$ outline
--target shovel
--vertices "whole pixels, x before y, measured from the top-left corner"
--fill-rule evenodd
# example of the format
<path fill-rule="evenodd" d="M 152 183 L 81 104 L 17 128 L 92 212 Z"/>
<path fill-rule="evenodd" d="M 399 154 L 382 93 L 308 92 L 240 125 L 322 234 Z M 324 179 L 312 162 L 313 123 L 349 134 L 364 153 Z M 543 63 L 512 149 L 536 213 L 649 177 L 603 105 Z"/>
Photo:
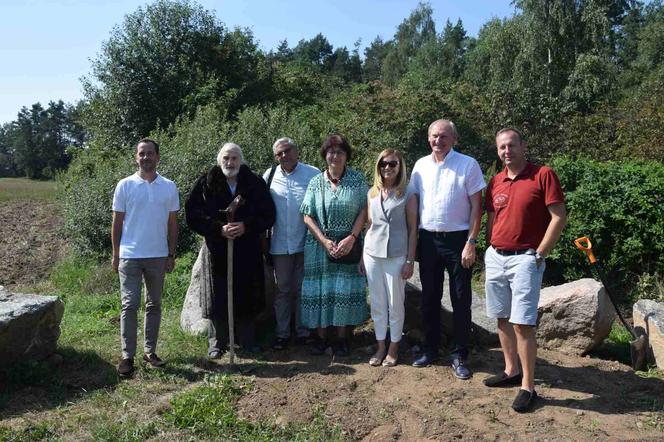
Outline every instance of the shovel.
<path fill-rule="evenodd" d="M 620 320 L 624 326 L 630 333 L 633 339 L 630 343 L 630 353 L 633 370 L 643 371 L 646 367 L 648 350 L 648 341 L 646 335 L 638 336 L 634 328 L 627 323 L 617 306 L 615 299 L 605 281 L 605 274 L 602 267 L 592 252 L 592 243 L 588 237 L 581 237 L 574 241 L 577 248 L 586 253 L 590 262 L 591 266 L 596 272 L 605 289 L 606 293 L 614 308 Z"/>
<path fill-rule="evenodd" d="M 234 239 L 227 239 L 227 302 L 228 316 L 229 338 L 229 350 L 230 364 L 234 365 L 235 353 L 234 317 L 233 294 L 233 271 Z M 244 203 L 242 196 L 238 195 L 223 212 L 226 214 L 227 223 L 234 222 L 235 213 L 238 207 Z"/>

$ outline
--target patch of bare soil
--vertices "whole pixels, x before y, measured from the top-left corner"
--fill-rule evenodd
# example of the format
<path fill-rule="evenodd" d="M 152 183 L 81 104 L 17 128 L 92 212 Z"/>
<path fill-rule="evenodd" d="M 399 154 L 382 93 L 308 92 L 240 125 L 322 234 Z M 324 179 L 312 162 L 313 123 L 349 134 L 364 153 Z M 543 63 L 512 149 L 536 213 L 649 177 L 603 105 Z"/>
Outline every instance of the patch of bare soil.
<path fill-rule="evenodd" d="M 510 406 L 518 390 L 514 388 L 489 389 L 483 385 L 482 379 L 503 367 L 500 349 L 478 349 L 472 355 L 471 366 L 475 375 L 468 381 L 457 380 L 443 358 L 437 365 L 425 368 L 411 368 L 412 356 L 408 354 L 401 355 L 399 365 L 393 368 L 372 367 L 367 364 L 373 349 L 357 346 L 348 359 L 338 361 L 329 355 L 318 357 L 309 356 L 304 348 L 292 348 L 282 353 L 269 353 L 270 363 L 256 368 L 247 374 L 255 376 L 255 389 L 239 401 L 240 415 L 250 419 L 266 419 L 281 424 L 310 421 L 316 413 L 320 413 L 339 425 L 348 439 L 373 441 L 396 440 L 607 440 L 643 439 L 664 440 L 664 414 L 661 410 L 664 397 L 664 382 L 659 379 L 638 377 L 626 366 L 614 361 L 569 356 L 553 351 L 539 351 L 536 389 L 540 397 L 534 410 L 527 414 L 515 413 Z"/>
<path fill-rule="evenodd" d="M 35 284 L 47 277 L 54 263 L 61 257 L 64 250 L 64 242 L 58 231 L 61 221 L 61 216 L 56 204 L 37 200 L 18 200 L 2 202 L 0 206 L 0 284 L 9 287 L 17 285 Z"/>

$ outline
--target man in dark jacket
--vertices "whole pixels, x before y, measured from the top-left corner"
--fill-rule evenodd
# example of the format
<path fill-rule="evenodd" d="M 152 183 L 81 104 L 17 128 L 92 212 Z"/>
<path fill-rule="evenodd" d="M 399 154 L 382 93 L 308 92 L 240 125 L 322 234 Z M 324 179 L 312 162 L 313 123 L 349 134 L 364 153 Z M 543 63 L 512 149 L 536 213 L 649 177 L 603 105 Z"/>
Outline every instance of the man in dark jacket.
<path fill-rule="evenodd" d="M 240 147 L 233 143 L 226 143 L 221 149 L 217 157 L 217 164 L 197 180 L 185 204 L 187 224 L 191 229 L 204 237 L 210 253 L 213 293 L 211 310 L 208 314 L 211 324 L 208 331 L 209 344 L 208 356 L 213 359 L 220 358 L 226 346 L 225 325 L 227 321 L 227 240 L 234 239 L 233 270 L 233 287 L 234 317 L 237 324 L 240 343 L 245 349 L 254 352 L 261 351 L 256 344 L 253 321 L 256 315 L 262 311 L 265 303 L 263 262 L 260 244 L 260 234 L 273 225 L 275 218 L 275 208 L 264 181 L 252 172 L 246 164 Z M 238 194 L 246 201 L 236 210 L 234 222 L 227 222 L 224 211 Z"/>

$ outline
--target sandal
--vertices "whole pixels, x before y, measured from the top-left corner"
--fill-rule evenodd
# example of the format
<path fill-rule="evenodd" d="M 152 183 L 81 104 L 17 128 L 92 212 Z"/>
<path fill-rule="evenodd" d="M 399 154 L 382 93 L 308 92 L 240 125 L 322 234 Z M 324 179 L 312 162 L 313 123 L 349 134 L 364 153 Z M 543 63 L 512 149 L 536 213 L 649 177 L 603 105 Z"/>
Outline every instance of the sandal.
<path fill-rule="evenodd" d="M 383 353 L 381 356 L 378 351 L 370 358 L 369 363 L 369 365 L 375 367 L 379 366 L 383 363 L 386 353 Z"/>
<path fill-rule="evenodd" d="M 396 358 L 392 358 L 388 355 L 384 360 L 382 363 L 382 366 L 385 367 L 393 367 L 397 365 L 397 360 Z"/>

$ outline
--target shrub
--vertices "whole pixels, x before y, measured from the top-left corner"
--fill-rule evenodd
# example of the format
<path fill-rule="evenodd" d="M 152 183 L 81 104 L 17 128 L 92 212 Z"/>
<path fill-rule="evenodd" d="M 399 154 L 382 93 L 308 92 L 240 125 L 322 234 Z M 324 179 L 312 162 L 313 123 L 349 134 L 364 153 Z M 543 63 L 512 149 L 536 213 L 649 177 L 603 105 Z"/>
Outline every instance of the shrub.
<path fill-rule="evenodd" d="M 581 277 L 587 272 L 587 257 L 573 246 L 573 240 L 583 235 L 591 238 L 595 254 L 605 269 L 608 279 L 615 282 L 622 289 L 629 287 L 639 275 L 645 272 L 664 272 L 664 243 L 659 240 L 664 234 L 664 166 L 661 162 L 645 161 L 600 162 L 588 159 L 576 160 L 562 157 L 554 160 L 551 165 L 560 178 L 566 197 L 566 204 L 569 215 L 568 224 L 558 245 L 551 255 L 551 265 L 547 271 L 550 277 L 569 280 Z"/>

